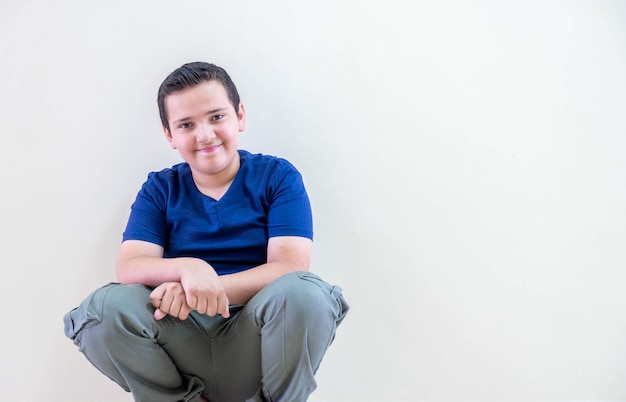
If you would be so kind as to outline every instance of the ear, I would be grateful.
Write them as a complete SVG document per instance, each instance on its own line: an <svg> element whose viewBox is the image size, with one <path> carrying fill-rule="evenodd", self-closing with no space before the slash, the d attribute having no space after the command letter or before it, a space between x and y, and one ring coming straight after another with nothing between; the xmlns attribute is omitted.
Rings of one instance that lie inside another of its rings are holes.
<svg viewBox="0 0 626 402"><path fill-rule="evenodd" d="M170 145L172 149L177 149L177 147L173 138L169 130L164 126L161 128L163 128L164 134Z"/></svg>
<svg viewBox="0 0 626 402"><path fill-rule="evenodd" d="M239 132L243 132L245 129L245 108L242 102L239 105L239 110L237 115L238 121Z"/></svg>

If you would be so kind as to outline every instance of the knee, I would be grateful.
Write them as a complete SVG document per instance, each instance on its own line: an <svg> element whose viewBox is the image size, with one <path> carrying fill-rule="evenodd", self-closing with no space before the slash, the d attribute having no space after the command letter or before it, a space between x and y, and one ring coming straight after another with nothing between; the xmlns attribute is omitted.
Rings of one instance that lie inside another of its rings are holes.
<svg viewBox="0 0 626 402"><path fill-rule="evenodd" d="M103 320L108 318L131 317L139 318L145 316L152 317L154 309L150 302L149 296L151 291L147 286L135 284L129 285L118 284L110 289L103 298L102 303L102 308Z"/></svg>
<svg viewBox="0 0 626 402"><path fill-rule="evenodd" d="M64 318L66 336L78 342L88 332L95 336L100 333L107 334L132 322L141 321L152 317L153 309L149 301L150 288L140 285L126 285L111 283L93 292L76 308L66 314Z"/></svg>
<svg viewBox="0 0 626 402"><path fill-rule="evenodd" d="M291 317L298 317L302 323L306 323L310 325L316 325L324 322L333 323L341 318L347 305L343 306L341 294L336 287L329 284L313 273L307 272L293 272L278 279L283 282L281 288L283 299L285 304L285 308L289 310Z"/></svg>
<svg viewBox="0 0 626 402"><path fill-rule="evenodd" d="M126 291L119 291L125 286L115 283L110 283L96 290L86 297L79 306L68 312L64 317L64 326L66 336L74 341L75 344L84 352L93 347L100 348L110 340L117 338L110 333L115 331L114 327L119 320L117 318L117 312L121 310L124 301L118 295Z"/></svg>

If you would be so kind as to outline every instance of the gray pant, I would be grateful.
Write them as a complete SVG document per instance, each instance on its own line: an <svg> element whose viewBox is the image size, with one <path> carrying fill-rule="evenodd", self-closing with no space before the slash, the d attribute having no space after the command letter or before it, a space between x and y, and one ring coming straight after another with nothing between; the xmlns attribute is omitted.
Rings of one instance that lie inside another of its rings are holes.
<svg viewBox="0 0 626 402"><path fill-rule="evenodd" d="M111 283L93 292L76 308L66 314L64 318L66 334L93 365L127 391L132 392L135 401L155 402L200 401L200 394L211 402L264 401L306 401L316 386L314 375L328 347L334 338L336 329L349 310L338 286L329 285L317 276L308 272L296 272L280 277L257 294L244 306L231 306L231 318L225 319L220 316L211 317L192 312L187 321L168 316L158 321L153 318L154 309L149 301L150 288L140 285L125 285Z"/></svg>

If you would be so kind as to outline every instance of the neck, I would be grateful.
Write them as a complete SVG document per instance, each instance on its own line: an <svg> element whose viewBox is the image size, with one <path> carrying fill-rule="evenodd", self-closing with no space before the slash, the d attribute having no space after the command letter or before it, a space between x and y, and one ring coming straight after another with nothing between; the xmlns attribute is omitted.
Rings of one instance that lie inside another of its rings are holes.
<svg viewBox="0 0 626 402"><path fill-rule="evenodd" d="M237 175L240 167L240 161L238 156L227 168L219 172L211 174L203 173L192 170L192 176L195 184L199 191L204 194L217 200L218 200L225 194Z"/></svg>

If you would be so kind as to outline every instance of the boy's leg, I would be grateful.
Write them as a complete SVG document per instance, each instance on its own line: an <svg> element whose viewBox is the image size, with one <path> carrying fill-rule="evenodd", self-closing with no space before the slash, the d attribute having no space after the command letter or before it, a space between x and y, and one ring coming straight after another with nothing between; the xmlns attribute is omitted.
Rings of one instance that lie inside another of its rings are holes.
<svg viewBox="0 0 626 402"><path fill-rule="evenodd" d="M200 315L193 312L185 322L169 316L157 322L152 316L154 310L149 301L149 289L140 285L108 285L94 292L77 308L65 316L66 333L94 365L125 389L132 391L136 401L198 401L201 393L211 402L228 401L305 401L316 386L314 375L326 350L334 338L335 330L348 311L348 306L341 295L341 289L326 283L312 273L298 272L280 277L260 292L240 311L233 311L230 319Z"/></svg>
<svg viewBox="0 0 626 402"><path fill-rule="evenodd" d="M228 325L223 337L212 338L216 352L216 364L223 369L224 381L220 381L221 394L228 401L238 400L231 392L236 393L244 385L236 374L249 370L256 371L253 364L260 357L262 388L258 388L256 396L248 394L248 401L305 401L316 387L314 376L325 353L334 338L336 329L345 316L349 308L342 296L340 288L326 283L317 276L308 272L293 272L277 279L256 295ZM241 361L233 361L233 355L247 347L250 353L239 354ZM253 391L256 382L249 378L247 392ZM260 340L260 352L252 352L256 346ZM248 363L244 356L255 356Z"/></svg>
<svg viewBox="0 0 626 402"><path fill-rule="evenodd" d="M93 365L127 391L131 391L136 401L156 402L187 401L200 401L201 392L211 400L211 389L204 390L211 373L211 347L202 328L192 316L184 321L168 316L158 321L152 317L154 309L149 301L150 288L140 285L109 284L91 294L80 306L65 315L65 331Z"/></svg>

